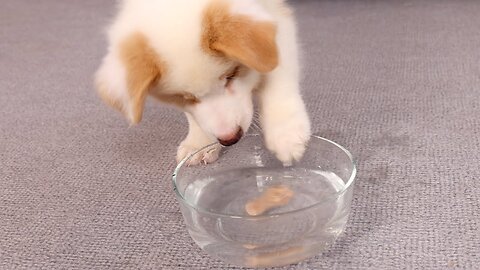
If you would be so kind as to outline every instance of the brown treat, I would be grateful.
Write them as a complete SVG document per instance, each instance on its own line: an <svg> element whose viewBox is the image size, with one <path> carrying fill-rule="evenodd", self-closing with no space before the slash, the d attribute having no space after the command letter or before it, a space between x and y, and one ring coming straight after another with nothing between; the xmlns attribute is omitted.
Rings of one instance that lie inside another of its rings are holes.
<svg viewBox="0 0 480 270"><path fill-rule="evenodd" d="M294 194L291 189L284 185L273 186L268 188L261 196L254 199L250 201L245 205L245 209L248 214L252 216L256 216L260 215L273 208L276 207L287 205L290 201Z"/></svg>
<svg viewBox="0 0 480 270"><path fill-rule="evenodd" d="M272 267L281 265L285 263L292 263L297 262L305 258L304 251L306 250L302 247L294 247L281 251L260 254L259 255L246 257L246 265L249 267Z"/></svg>

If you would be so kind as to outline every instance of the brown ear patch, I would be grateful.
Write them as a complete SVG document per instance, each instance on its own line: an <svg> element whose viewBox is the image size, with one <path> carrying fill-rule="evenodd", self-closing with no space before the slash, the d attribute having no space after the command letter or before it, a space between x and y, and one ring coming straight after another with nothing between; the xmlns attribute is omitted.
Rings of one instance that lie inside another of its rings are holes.
<svg viewBox="0 0 480 270"><path fill-rule="evenodd" d="M140 33L135 33L126 38L120 46L120 58L126 69L127 78L127 85L129 97L129 117L132 123L138 123L142 118L144 103L150 89L157 83L165 69L164 65L156 52L150 46L146 37Z"/></svg>
<svg viewBox="0 0 480 270"><path fill-rule="evenodd" d="M203 22L203 28L202 45L203 49L212 54L219 56L224 56L241 63L248 67L263 73L273 70L278 64L278 52L276 42L276 25L271 22L265 21L257 21L245 15L231 14L229 10L229 5L226 1L218 0L211 3L205 11Z"/></svg>

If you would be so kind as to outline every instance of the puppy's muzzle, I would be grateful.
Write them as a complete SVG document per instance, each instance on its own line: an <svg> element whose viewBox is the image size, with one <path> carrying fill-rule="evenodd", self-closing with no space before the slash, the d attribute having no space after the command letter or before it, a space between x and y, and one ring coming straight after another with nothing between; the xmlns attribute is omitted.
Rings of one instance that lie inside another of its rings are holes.
<svg viewBox="0 0 480 270"><path fill-rule="evenodd" d="M237 131L238 132L233 133L228 136L223 137L221 138L217 138L220 144L221 144L224 146L230 146L235 144L240 140L243 135L243 131L240 127Z"/></svg>

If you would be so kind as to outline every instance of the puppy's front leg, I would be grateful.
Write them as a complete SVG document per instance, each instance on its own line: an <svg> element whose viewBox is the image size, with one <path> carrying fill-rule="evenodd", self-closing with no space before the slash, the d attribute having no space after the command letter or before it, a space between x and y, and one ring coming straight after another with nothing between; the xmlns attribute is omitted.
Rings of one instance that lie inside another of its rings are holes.
<svg viewBox="0 0 480 270"><path fill-rule="evenodd" d="M187 136L178 147L177 156L177 162L181 161L186 157L194 153L204 147L215 142L216 140L210 136L207 135L198 125L191 115L185 112L189 125L189 131ZM208 164L213 162L218 159L220 150L220 145L207 149L199 153L194 157L188 161L188 165L196 165L202 163Z"/></svg>
<svg viewBox="0 0 480 270"><path fill-rule="evenodd" d="M260 95L261 109L261 114L260 118L267 148L275 154L277 158L286 165L290 164L295 160L299 160L305 152L306 146L311 134L310 125L310 121L308 116L296 82L286 80L286 77L280 78L272 76L267 83L266 87Z"/></svg>
<svg viewBox="0 0 480 270"><path fill-rule="evenodd" d="M310 121L305 106L300 93L299 80L299 65L296 40L296 31L294 23L290 20L281 22L283 31L279 32L278 40L278 44L280 56L280 65L274 70L266 75L266 81L264 86L259 92L261 116L260 118L267 148L275 154L279 160L288 165L295 160L299 160L305 152L306 146L311 134Z"/></svg>

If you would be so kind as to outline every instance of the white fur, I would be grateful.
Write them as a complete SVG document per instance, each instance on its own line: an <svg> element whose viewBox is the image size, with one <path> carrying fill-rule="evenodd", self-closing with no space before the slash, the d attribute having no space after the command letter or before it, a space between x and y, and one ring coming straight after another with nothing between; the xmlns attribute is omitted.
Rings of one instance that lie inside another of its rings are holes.
<svg viewBox="0 0 480 270"><path fill-rule="evenodd" d="M115 100L119 100L122 107L121 109L126 112L127 118L131 121L133 121L133 115L129 98L127 93L127 89L126 82L122 79L126 77L126 72L124 67L119 60L118 57L115 57L115 53L109 53L104 59L102 65L98 71L97 70L96 79L97 83L103 86L106 91L105 94L111 97ZM103 85L107 83L109 85Z"/></svg>
<svg viewBox="0 0 480 270"><path fill-rule="evenodd" d="M259 21L270 21L274 20L272 16L268 13L262 5L260 5L258 1L254 0L230 0L231 4L231 11L236 14L239 14L254 18Z"/></svg>
<svg viewBox="0 0 480 270"><path fill-rule="evenodd" d="M203 51L200 45L203 10L212 0L123 0L119 12L108 32L110 46L102 65L97 73L97 80L107 86L109 95L120 101L127 110L128 118L133 119L127 94L125 70L118 59L118 46L130 33L141 32L146 36L150 45L168 66L168 74L162 74L161 85L162 91L173 93L180 90L194 94L202 101L197 105L186 108L187 117L190 127L188 135L178 148L177 159L179 160L216 139L231 133L240 127L246 132L251 123L253 114L252 89L259 83L260 75L256 71L250 70L248 76L233 81L228 92L225 88L225 81L219 80L219 76L231 67L233 63L221 62ZM267 146L282 162L289 163L302 156L310 135L310 124L299 89L299 69L295 22L282 0L230 0L233 13L242 14L261 21L273 21L277 26L277 44L280 56L280 65L266 76L265 88L259 92L261 120ZM204 153L203 162L212 162L218 157L218 153ZM193 163L202 162L201 158Z"/></svg>

